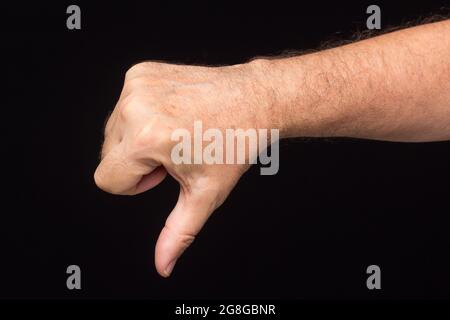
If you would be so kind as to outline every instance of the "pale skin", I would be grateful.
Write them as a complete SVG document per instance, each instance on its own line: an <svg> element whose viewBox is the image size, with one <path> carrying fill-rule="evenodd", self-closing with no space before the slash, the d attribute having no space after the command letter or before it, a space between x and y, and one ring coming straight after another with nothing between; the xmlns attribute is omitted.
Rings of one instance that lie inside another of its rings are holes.
<svg viewBox="0 0 450 320"><path fill-rule="evenodd" d="M120 98L106 125L101 161L94 176L97 187L114 194L132 195L144 192L156 186L169 174L180 183L179 201L168 217L157 242L155 250L155 263L158 273L166 278L170 275L178 258L191 243L214 210L223 203L239 179L248 168L248 164L207 165L172 164L170 152L176 142L171 140L171 133L178 128L192 129L194 121L201 120L204 127L224 129L229 128L279 128L281 138L298 137L347 137L406 142L450 140L450 20L402 30L332 49L295 57L275 59L256 59L248 63L223 67L206 67L147 62L135 65L127 73Z"/></svg>

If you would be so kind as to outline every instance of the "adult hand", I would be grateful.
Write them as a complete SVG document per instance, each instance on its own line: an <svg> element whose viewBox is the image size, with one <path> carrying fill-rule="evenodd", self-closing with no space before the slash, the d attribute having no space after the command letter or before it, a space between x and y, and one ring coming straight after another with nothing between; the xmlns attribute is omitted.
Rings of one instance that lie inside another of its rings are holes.
<svg viewBox="0 0 450 320"><path fill-rule="evenodd" d="M201 120L204 128L215 128L223 131L228 128L251 128L270 127L270 99L260 78L262 74L254 63L225 67L210 67L186 66L152 62L146 62L135 65L127 72L122 92L118 102L106 125L100 163L95 173L95 183L103 190L114 194L132 195L144 192L156 186L169 174L180 183L180 192L178 202L168 218L158 240L155 251L155 263L158 271L162 276L169 277L177 260L183 252L192 242L212 212L222 204L240 177L250 165L244 164L174 164L171 158L171 151L176 142L171 140L171 136L175 129L182 128L193 131L194 121Z"/></svg>

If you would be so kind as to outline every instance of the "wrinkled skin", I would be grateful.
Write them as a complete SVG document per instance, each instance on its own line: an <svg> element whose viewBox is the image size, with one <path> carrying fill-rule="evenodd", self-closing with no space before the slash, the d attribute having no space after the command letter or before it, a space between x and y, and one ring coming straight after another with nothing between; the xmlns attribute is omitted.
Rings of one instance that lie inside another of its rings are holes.
<svg viewBox="0 0 450 320"><path fill-rule="evenodd" d="M178 128L184 128L192 131L194 121L201 120L204 128L217 128L221 130L228 128L252 128L269 127L269 98L260 81L262 73L253 63L228 67L207 67L174 65L154 62L146 62L135 65L127 72L121 96L105 127L105 137L101 155L102 160L94 175L96 184L103 190L113 194L132 195L144 192L156 186L169 174L180 183L180 192L178 202L168 218L158 240L155 251L155 262L158 272L163 276L169 276L177 259L192 242L212 212L221 205L241 176L249 168L248 164L225 164L221 165L195 164L174 164L170 157L172 148L177 142L171 140L171 133Z"/></svg>

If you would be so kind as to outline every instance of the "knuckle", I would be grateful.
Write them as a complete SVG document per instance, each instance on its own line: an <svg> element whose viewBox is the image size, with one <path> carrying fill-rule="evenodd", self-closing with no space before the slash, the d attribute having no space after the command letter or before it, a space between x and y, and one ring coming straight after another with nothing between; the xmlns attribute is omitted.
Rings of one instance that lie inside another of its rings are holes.
<svg viewBox="0 0 450 320"><path fill-rule="evenodd" d="M116 195L126 195L130 194L130 190L127 190L122 187L115 179L107 178L107 173L103 171L104 166L99 166L95 172L94 175L94 181L98 188L108 193ZM111 173L110 171L112 168L108 163L108 173Z"/></svg>
<svg viewBox="0 0 450 320"><path fill-rule="evenodd" d="M195 235L189 234L180 234L178 238L178 240L184 247L188 247L193 243L195 239Z"/></svg>
<svg viewBox="0 0 450 320"><path fill-rule="evenodd" d="M151 69L153 69L157 68L163 64L161 63L150 61L145 61L143 62L137 63L130 67L127 71L125 75L125 79L129 79L142 75L146 73Z"/></svg>
<svg viewBox="0 0 450 320"><path fill-rule="evenodd" d="M141 76L135 76L137 77L129 78L125 81L125 82L124 86L127 91L131 92L136 89L140 87L145 84L145 78Z"/></svg>
<svg viewBox="0 0 450 320"><path fill-rule="evenodd" d="M101 161L102 160L105 158L106 154L108 154L110 150L110 144L109 144L107 139L105 139L105 140L102 145L100 152L100 153L99 157ZM106 137L106 135L104 136Z"/></svg>
<svg viewBox="0 0 450 320"><path fill-rule="evenodd" d="M98 167L94 174L94 180L97 187L104 191L109 192L108 184L105 182L104 177L101 171L100 167Z"/></svg>
<svg viewBox="0 0 450 320"><path fill-rule="evenodd" d="M146 125L139 132L136 137L136 143L138 147L160 146L165 144L168 140L168 135L167 137L166 130L157 122L160 121L156 118L154 118Z"/></svg>
<svg viewBox="0 0 450 320"><path fill-rule="evenodd" d="M146 62L143 62L135 64L128 69L126 73L126 78L140 73L141 72L145 69L147 63Z"/></svg>
<svg viewBox="0 0 450 320"><path fill-rule="evenodd" d="M143 104L142 98L138 95L135 95L131 94L124 98L118 110L119 116L122 120L127 121L133 118L136 113L136 109Z"/></svg>
<svg viewBox="0 0 450 320"><path fill-rule="evenodd" d="M174 239L185 248L190 246L194 241L196 237L196 234L194 234L185 230L174 228L166 224L165 227L167 231L171 234Z"/></svg>
<svg viewBox="0 0 450 320"><path fill-rule="evenodd" d="M103 132L105 140L106 140L107 136L108 137L112 134L113 130L113 126L111 116L106 123L104 127L104 132Z"/></svg>

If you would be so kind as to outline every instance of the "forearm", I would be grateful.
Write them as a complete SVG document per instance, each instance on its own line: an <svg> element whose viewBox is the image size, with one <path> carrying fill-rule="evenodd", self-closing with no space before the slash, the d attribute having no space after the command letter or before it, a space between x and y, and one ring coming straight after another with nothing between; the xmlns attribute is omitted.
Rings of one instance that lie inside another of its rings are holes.
<svg viewBox="0 0 450 320"><path fill-rule="evenodd" d="M336 48L315 53L291 58L254 61L264 78L272 100L269 111L273 126L280 127L282 137L303 136L317 137L324 136L338 136L399 141L425 141L450 139L450 20L407 29Z"/></svg>

